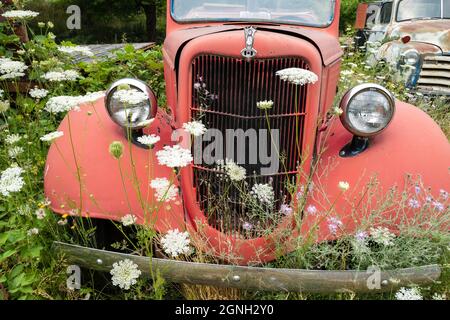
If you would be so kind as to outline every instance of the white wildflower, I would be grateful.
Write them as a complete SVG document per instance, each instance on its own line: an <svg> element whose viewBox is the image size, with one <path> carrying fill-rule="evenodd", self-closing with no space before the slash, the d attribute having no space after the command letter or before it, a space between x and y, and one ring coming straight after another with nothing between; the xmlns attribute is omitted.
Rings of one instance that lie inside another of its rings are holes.
<svg viewBox="0 0 450 320"><path fill-rule="evenodd" d="M257 108L264 110L271 109L273 107L274 103L272 100L267 101L266 99L265 101L263 101L257 102Z"/></svg>
<svg viewBox="0 0 450 320"><path fill-rule="evenodd" d="M137 138L137 141L143 145L145 145L151 147L160 141L160 137L153 134L149 135L142 136Z"/></svg>
<svg viewBox="0 0 450 320"><path fill-rule="evenodd" d="M121 222L123 226L130 226L136 223L137 221L137 217L135 215L131 214L127 214L121 218Z"/></svg>
<svg viewBox="0 0 450 320"><path fill-rule="evenodd" d="M64 134L64 133L60 131L56 131L45 135L40 138L41 141L50 142L51 142L63 136Z"/></svg>
<svg viewBox="0 0 450 320"><path fill-rule="evenodd" d="M165 202L169 202L175 200L178 194L178 189L175 185L171 184L169 180L165 178L157 178L153 180L152 180L150 184L151 188L155 190L155 195L158 201Z"/></svg>
<svg viewBox="0 0 450 320"><path fill-rule="evenodd" d="M4 92L4 90L0 89L0 99L3 98Z"/></svg>
<svg viewBox="0 0 450 320"><path fill-rule="evenodd" d="M69 111L73 109L77 110L79 103L79 97L67 96L58 96L49 99L44 110L45 110L51 113L61 113Z"/></svg>
<svg viewBox="0 0 450 320"><path fill-rule="evenodd" d="M11 79L24 76L25 75L24 71L29 68L23 62L19 61L14 61L8 58L0 58L0 79L3 80L7 79Z"/></svg>
<svg viewBox="0 0 450 320"><path fill-rule="evenodd" d="M15 159L24 152L24 149L22 147L18 146L14 146L8 150L8 155L11 159Z"/></svg>
<svg viewBox="0 0 450 320"><path fill-rule="evenodd" d="M9 196L10 193L19 192L22 188L24 184L23 178L21 176L24 170L22 168L13 166L5 170L1 173L0 180L0 193L4 196Z"/></svg>
<svg viewBox="0 0 450 320"><path fill-rule="evenodd" d="M46 214L45 209L41 208L40 208L35 211L35 215L38 220L43 220L46 216Z"/></svg>
<svg viewBox="0 0 450 320"><path fill-rule="evenodd" d="M373 241L379 244L386 246L390 246L394 244L393 240L397 237L386 228L384 227L378 227L376 228L370 228L370 234Z"/></svg>
<svg viewBox="0 0 450 320"><path fill-rule="evenodd" d="M0 112L4 113L5 112L10 108L10 102L7 100L0 100Z"/></svg>
<svg viewBox="0 0 450 320"><path fill-rule="evenodd" d="M137 283L137 280L141 274L141 272L138 268L138 266L129 259L124 260L120 261L113 264L113 269L109 272L112 276L112 283L113 285L125 290L130 290L131 286Z"/></svg>
<svg viewBox="0 0 450 320"><path fill-rule="evenodd" d="M86 95L77 97L80 104L85 103L93 103L102 98L104 98L105 94L105 92L104 91L101 91L97 92L88 92Z"/></svg>
<svg viewBox="0 0 450 320"><path fill-rule="evenodd" d="M432 297L433 300L446 300L446 294L444 294L434 293Z"/></svg>
<svg viewBox="0 0 450 320"><path fill-rule="evenodd" d="M318 76L314 73L310 71L304 69L296 68L287 68L289 69L284 69L276 72L276 75L280 77L283 81L287 81L293 84L297 85L301 85L312 84L318 81Z"/></svg>
<svg viewBox="0 0 450 320"><path fill-rule="evenodd" d="M138 105L146 101L148 101L149 98L147 94L139 90L135 89L125 89L121 90L117 90L113 95L113 99L119 100L122 103L129 105Z"/></svg>
<svg viewBox="0 0 450 320"><path fill-rule="evenodd" d="M34 235L40 234L39 233L39 229L37 228L33 228L29 230L28 229L27 235L30 237Z"/></svg>
<svg viewBox="0 0 450 320"><path fill-rule="evenodd" d="M64 71L52 71L45 73L42 77L42 78L51 82L73 81L75 81L80 77L79 73L75 70L66 70Z"/></svg>
<svg viewBox="0 0 450 320"><path fill-rule="evenodd" d="M166 146L161 150L156 153L157 158L160 165L164 165L172 168L185 167L189 165L193 160L190 150L181 148L179 145L172 146Z"/></svg>
<svg viewBox="0 0 450 320"><path fill-rule="evenodd" d="M423 300L423 298L420 292L417 288L402 288L395 294L395 298L398 300Z"/></svg>
<svg viewBox="0 0 450 320"><path fill-rule="evenodd" d="M252 194L254 198L259 200L262 203L268 204L272 204L274 200L274 191L271 185L269 184L255 184L252 188L251 194Z"/></svg>
<svg viewBox="0 0 450 320"><path fill-rule="evenodd" d="M229 159L226 159L224 163L222 160L217 161L218 169L219 170L224 171L232 181L241 181L245 179L246 177L246 169L238 165L233 161Z"/></svg>
<svg viewBox="0 0 450 320"><path fill-rule="evenodd" d="M29 95L33 98L37 99L41 99L45 98L48 94L48 91L44 89L40 89L36 87L35 88L30 90L29 93Z"/></svg>
<svg viewBox="0 0 450 320"><path fill-rule="evenodd" d="M342 76L345 77L349 76L355 73L351 70L342 70L341 73Z"/></svg>
<svg viewBox="0 0 450 320"><path fill-rule="evenodd" d="M242 226L243 229L247 231L249 231L253 229L253 225L252 224L248 222L244 222Z"/></svg>
<svg viewBox="0 0 450 320"><path fill-rule="evenodd" d="M92 57L94 54L89 47L83 46L61 46L57 49L61 52L71 55L75 55L80 54L85 56Z"/></svg>
<svg viewBox="0 0 450 320"><path fill-rule="evenodd" d="M64 226L68 224L68 220L66 219L62 219L58 220L57 224L61 226Z"/></svg>
<svg viewBox="0 0 450 320"><path fill-rule="evenodd" d="M338 186L340 190L344 192L348 190L350 187L349 183L344 181L340 181L342 182L339 182Z"/></svg>
<svg viewBox="0 0 450 320"><path fill-rule="evenodd" d="M12 135L8 135L5 139L5 142L10 145L12 145L19 142L22 139L20 135L16 134L10 134Z"/></svg>
<svg viewBox="0 0 450 320"><path fill-rule="evenodd" d="M36 12L29 10L11 10L3 13L2 15L4 18L13 19L21 19L19 20L31 19L36 17L40 14L37 12Z"/></svg>
<svg viewBox="0 0 450 320"><path fill-rule="evenodd" d="M190 245L190 240L188 232L181 232L177 229L173 230L169 230L167 234L160 241L163 248L164 252L174 258L178 257L180 255L189 254L191 250Z"/></svg>
<svg viewBox="0 0 450 320"><path fill-rule="evenodd" d="M193 122L184 123L183 125L183 129L188 132L192 135L197 137L203 135L207 130L203 123L196 121L191 121Z"/></svg>
<svg viewBox="0 0 450 320"><path fill-rule="evenodd" d="M443 189L440 189L440 196L445 200L447 200L449 195L447 191Z"/></svg>

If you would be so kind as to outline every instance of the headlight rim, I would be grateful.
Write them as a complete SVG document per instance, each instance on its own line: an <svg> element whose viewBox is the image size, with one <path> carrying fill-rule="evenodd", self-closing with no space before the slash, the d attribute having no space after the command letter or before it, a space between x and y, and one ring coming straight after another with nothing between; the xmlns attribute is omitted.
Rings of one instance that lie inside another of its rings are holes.
<svg viewBox="0 0 450 320"><path fill-rule="evenodd" d="M365 83L356 86L346 92L341 100L340 107L343 111L340 117L341 122L346 129L351 133L356 136L366 138L372 137L380 134L387 129L390 125L395 115L396 111L396 101L394 95L389 90L382 86L377 84L371 83ZM367 91L377 91L383 94L387 99L390 104L392 111L391 117L384 127L378 131L369 133L361 131L354 127L349 119L348 114L348 107L352 101L357 95Z"/></svg>
<svg viewBox="0 0 450 320"><path fill-rule="evenodd" d="M420 64L421 59L421 55L419 51L418 50L414 48L411 48L407 50L402 54L403 58L403 62L405 65L412 66L417 66L419 62ZM417 59L413 64L408 63L407 60L407 56L409 53L413 53L416 55Z"/></svg>
<svg viewBox="0 0 450 320"><path fill-rule="evenodd" d="M116 88L122 85L128 85L136 88L147 94L150 107L149 114L148 118L143 121L150 120L156 117L158 107L157 102L156 96L150 87L146 83L141 80L133 78L122 78L112 83L106 92L105 97L105 106L109 116L111 120L122 128L134 130L144 129L145 125L139 126L127 126L123 124L118 121L113 117L113 113L110 108L110 104L112 96Z"/></svg>

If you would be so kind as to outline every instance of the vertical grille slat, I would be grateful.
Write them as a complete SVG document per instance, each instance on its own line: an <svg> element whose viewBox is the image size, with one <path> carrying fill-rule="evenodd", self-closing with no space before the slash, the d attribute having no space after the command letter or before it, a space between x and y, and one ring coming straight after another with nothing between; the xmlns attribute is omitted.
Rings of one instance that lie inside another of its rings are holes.
<svg viewBox="0 0 450 320"><path fill-rule="evenodd" d="M275 75L276 71L294 67L309 69L308 64L300 57L285 57L269 59L257 59L248 61L243 59L204 54L195 58L192 63L193 84L201 81L210 96L216 97L211 99L207 108L202 108L199 102L198 94L194 94L192 100L192 119L201 119L209 129L217 129L223 134L224 140L223 152L225 159L227 147L226 129L241 129L245 132L250 129L269 130L264 112L256 107L257 102L264 100L274 100L274 106L268 112L271 129L279 130L280 139L278 150L273 148L270 136L266 137L269 148L268 152L276 153L278 151L285 159L284 163L280 162L279 173L271 175L261 175L261 168L266 167L261 163L247 165L250 155L246 154L246 163L237 163L246 169L248 190L255 183L272 183L275 194L275 212L285 201L290 202L286 188L286 181L294 178L301 155L295 144L295 126L297 118L299 125L299 144L303 142L303 127L306 109L307 86L301 87L292 85L283 81ZM239 237L254 237L262 235L255 231L249 232L243 229L243 222L250 222L256 226L262 226L262 222L248 216L248 210L234 190L229 191L229 200L225 207L214 200L217 194L225 194L224 186L214 166L201 164L195 164L193 171L197 200L208 219L210 225L227 234ZM295 97L297 93L299 105L295 106ZM202 147L206 147L209 142L203 142Z"/></svg>

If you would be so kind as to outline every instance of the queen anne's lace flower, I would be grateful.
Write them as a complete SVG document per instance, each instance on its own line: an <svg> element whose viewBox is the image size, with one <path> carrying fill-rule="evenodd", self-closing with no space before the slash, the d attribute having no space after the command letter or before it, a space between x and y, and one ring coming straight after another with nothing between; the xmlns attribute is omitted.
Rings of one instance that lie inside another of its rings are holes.
<svg viewBox="0 0 450 320"><path fill-rule="evenodd" d="M271 185L269 184L255 184L252 188L251 194L252 194L254 198L259 200L262 203L268 204L272 204L274 200L274 191Z"/></svg>
<svg viewBox="0 0 450 320"><path fill-rule="evenodd" d="M246 177L246 169L238 165L233 161L229 159L226 159L225 162L222 160L217 161L217 169L226 173L230 179L230 180L235 181L241 181L245 179Z"/></svg>
<svg viewBox="0 0 450 320"><path fill-rule="evenodd" d="M48 94L48 91L44 89L40 89L36 87L35 88L30 90L29 93L31 97L37 99L41 99L45 98Z"/></svg>
<svg viewBox="0 0 450 320"><path fill-rule="evenodd" d="M173 168L187 167L193 160L190 150L181 148L179 145L176 145L172 147L170 146L166 146L161 150L156 153L157 158L160 165L164 165Z"/></svg>
<svg viewBox="0 0 450 320"><path fill-rule="evenodd" d="M137 221L137 217L135 215L131 214L127 214L121 218L121 222L123 226L130 226L136 223Z"/></svg>
<svg viewBox="0 0 450 320"><path fill-rule="evenodd" d="M11 11L7 11L2 14L3 17L11 19L23 19L21 20L27 19L31 19L37 17L39 14L40 13L36 12L29 10L9 10Z"/></svg>
<svg viewBox="0 0 450 320"><path fill-rule="evenodd" d="M304 69L296 68L287 68L289 69L284 69L276 72L276 75L280 77L282 80L287 81L293 84L302 86L308 84L312 84L318 81L318 76L314 73L310 71Z"/></svg>
<svg viewBox="0 0 450 320"><path fill-rule="evenodd" d="M56 131L45 135L40 138L41 141L50 142L51 142L63 136L64 134L64 133L60 131Z"/></svg>
<svg viewBox="0 0 450 320"><path fill-rule="evenodd" d="M61 113L69 111L73 109L77 110L80 100L79 102L79 97L67 96L57 96L59 97L54 97L49 99L46 105L45 110L51 113Z"/></svg>
<svg viewBox="0 0 450 320"><path fill-rule="evenodd" d="M39 229L37 228L33 228L29 230L28 229L27 235L30 237L34 235L40 234L39 233Z"/></svg>
<svg viewBox="0 0 450 320"><path fill-rule="evenodd" d="M138 268L138 266L129 259L124 260L120 261L113 264L113 269L109 272L112 276L112 283L113 285L125 290L130 290L131 286L137 283L137 280L141 274L141 272Z"/></svg>
<svg viewBox="0 0 450 320"><path fill-rule="evenodd" d="M273 107L274 103L272 100L266 101L268 100L264 101L257 102L257 108L264 110L271 109Z"/></svg>
<svg viewBox="0 0 450 320"><path fill-rule="evenodd" d="M154 145L158 142L160 141L160 137L153 134L149 135L147 135L140 137L137 138L137 141L143 145L149 146L150 147Z"/></svg>
<svg viewBox="0 0 450 320"><path fill-rule="evenodd" d="M21 136L17 134L10 134L12 135L8 135L5 139L5 142L10 145L12 145L20 141L21 140Z"/></svg>
<svg viewBox="0 0 450 320"><path fill-rule="evenodd" d="M399 300L423 300L423 298L420 292L417 288L401 288L395 295L396 299Z"/></svg>
<svg viewBox="0 0 450 320"><path fill-rule="evenodd" d="M51 82L73 81L75 81L80 77L79 73L75 70L66 70L64 71L52 71L45 73L42 77L42 78Z"/></svg>
<svg viewBox="0 0 450 320"><path fill-rule="evenodd" d="M177 229L173 230L169 230L167 234L161 239L161 244L165 253L170 255L171 257L175 258L181 255L189 254L191 250L190 245L190 240L188 232L181 232Z"/></svg>
<svg viewBox="0 0 450 320"><path fill-rule="evenodd" d="M0 58L0 74L1 74L0 78L1 80L10 79L21 77L25 75L24 71L29 68L23 62L19 61L14 61L8 58Z"/></svg>
<svg viewBox="0 0 450 320"><path fill-rule="evenodd" d="M370 234L372 239L377 243L386 246L390 246L394 244L393 240L395 239L395 234L391 233L388 228L382 227L379 227L375 228L370 228Z"/></svg>
<svg viewBox="0 0 450 320"><path fill-rule="evenodd" d="M0 100L0 112L6 112L10 107L10 102L7 100L3 100L5 101Z"/></svg>
<svg viewBox="0 0 450 320"><path fill-rule="evenodd" d="M198 121L191 121L193 122L184 123L183 125L183 129L188 132L192 135L197 137L203 135L207 130L203 123L202 123Z"/></svg>
<svg viewBox="0 0 450 320"><path fill-rule="evenodd" d="M14 146L8 150L8 155L11 159L15 159L16 158L24 152L24 149L22 147L18 146Z"/></svg>
<svg viewBox="0 0 450 320"><path fill-rule="evenodd" d="M178 189L175 185L171 184L169 180L165 178L157 178L153 180L152 180L150 184L151 188L155 190L155 195L158 201L165 202L169 202L175 200L178 194Z"/></svg>
<svg viewBox="0 0 450 320"><path fill-rule="evenodd" d="M121 90L117 90L113 95L113 99L115 99L121 102L122 103L129 105L138 105L148 100L149 98L147 94L139 90L135 89L125 89Z"/></svg>
<svg viewBox="0 0 450 320"><path fill-rule="evenodd" d="M61 46L57 49L61 52L72 55L80 54L86 56L90 57L94 55L94 54L89 47L83 46Z"/></svg>
<svg viewBox="0 0 450 320"><path fill-rule="evenodd" d="M3 171L0 178L0 193L4 196L9 196L10 193L19 192L22 188L24 184L23 178L21 176L23 172L22 168L13 166Z"/></svg>
<svg viewBox="0 0 450 320"><path fill-rule="evenodd" d="M344 181L340 181L338 185L339 189L344 192L348 190L350 187L349 183Z"/></svg>
<svg viewBox="0 0 450 320"><path fill-rule="evenodd" d="M82 96L74 97L77 99L79 104L89 103L91 104L102 98L104 98L105 94L105 92L104 91L101 91L97 92L88 92L86 95Z"/></svg>

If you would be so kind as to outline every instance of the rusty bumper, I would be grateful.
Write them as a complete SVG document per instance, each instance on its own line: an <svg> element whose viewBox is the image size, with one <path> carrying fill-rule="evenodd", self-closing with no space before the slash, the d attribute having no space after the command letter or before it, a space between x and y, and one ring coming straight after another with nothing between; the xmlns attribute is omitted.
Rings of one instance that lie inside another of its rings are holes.
<svg viewBox="0 0 450 320"><path fill-rule="evenodd" d="M152 272L158 272L169 282L243 289L248 290L277 291L313 293L337 293L342 292L373 293L394 291L401 287L411 285L426 285L438 280L442 272L438 265L432 265L387 271L383 271L378 274L364 271L329 271L252 267L199 263L144 257L89 248L58 242L54 242L53 249L57 252L64 254L67 262L83 267L100 271L109 272L112 268L113 263L125 259L131 260L138 265L144 275L149 276Z"/></svg>

